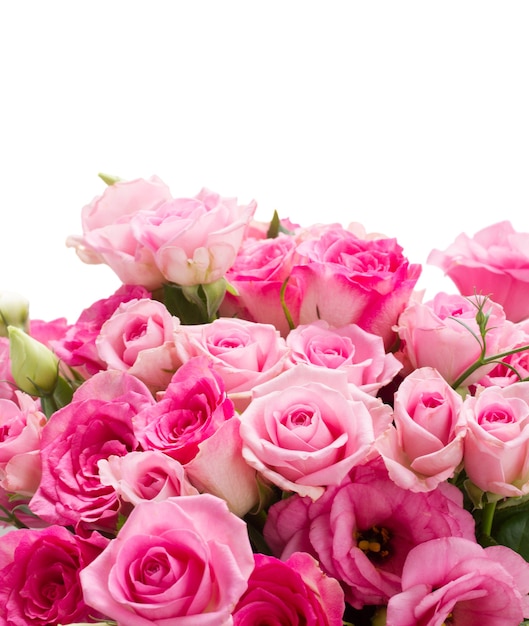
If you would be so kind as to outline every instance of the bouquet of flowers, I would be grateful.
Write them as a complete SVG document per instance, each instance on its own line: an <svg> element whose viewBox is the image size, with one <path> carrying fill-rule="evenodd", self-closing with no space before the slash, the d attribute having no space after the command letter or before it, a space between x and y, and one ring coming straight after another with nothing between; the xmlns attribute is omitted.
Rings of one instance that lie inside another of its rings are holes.
<svg viewBox="0 0 529 626"><path fill-rule="evenodd" d="M83 311L76 322L32 320L24 297L0 292L0 519L7 530L0 538L0 625L116 624L120 626L380 625L399 626L469 625L517 626L529 617L529 319L529 234L516 233L509 222L494 224L470 238L463 234L445 251L433 250L428 260L452 278L459 293L437 293L430 302L415 290L422 266L410 263L395 239L367 233L359 223L298 225L275 214L268 224L255 221L256 202L246 205L204 189L195 198L175 198L159 177L126 181L104 176L105 191L82 209L82 234L66 240L84 262L108 264L123 285Z"/></svg>

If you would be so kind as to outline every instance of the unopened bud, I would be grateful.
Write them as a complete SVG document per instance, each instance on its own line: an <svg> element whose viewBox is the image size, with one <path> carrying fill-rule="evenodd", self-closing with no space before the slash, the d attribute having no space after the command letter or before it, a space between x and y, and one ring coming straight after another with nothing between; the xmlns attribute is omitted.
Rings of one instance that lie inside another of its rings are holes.
<svg viewBox="0 0 529 626"><path fill-rule="evenodd" d="M15 292L4 291L0 291L0 336L8 337L7 326L13 326L24 330L27 328L29 312L29 303L27 299Z"/></svg>
<svg viewBox="0 0 529 626"><path fill-rule="evenodd" d="M19 389L33 396L43 396L53 393L58 380L58 359L50 349L30 336L22 330L13 326L8 326L8 332L10 348L11 374Z"/></svg>

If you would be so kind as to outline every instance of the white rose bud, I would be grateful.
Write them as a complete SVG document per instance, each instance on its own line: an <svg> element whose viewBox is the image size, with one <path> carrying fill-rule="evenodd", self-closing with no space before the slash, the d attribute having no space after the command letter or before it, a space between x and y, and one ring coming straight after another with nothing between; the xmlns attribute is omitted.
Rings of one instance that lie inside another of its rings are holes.
<svg viewBox="0 0 529 626"><path fill-rule="evenodd" d="M19 389L33 396L42 396L50 394L54 391L58 381L58 360L51 350L30 336L22 330L13 326L8 326L8 332L10 347L11 372L15 382Z"/></svg>

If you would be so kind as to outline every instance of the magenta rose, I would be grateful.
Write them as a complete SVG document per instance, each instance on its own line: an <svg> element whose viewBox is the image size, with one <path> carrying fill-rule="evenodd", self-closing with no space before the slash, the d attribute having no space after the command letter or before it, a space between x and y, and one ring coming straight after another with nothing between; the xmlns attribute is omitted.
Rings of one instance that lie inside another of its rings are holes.
<svg viewBox="0 0 529 626"><path fill-rule="evenodd" d="M203 188L194 198L181 198L168 200L151 210L137 212L131 223L134 235L139 243L150 251L165 281L187 286L212 283L223 277L234 262L238 251L242 243L248 224L256 209L256 201L246 205L238 205L236 198L222 198L215 193Z"/></svg>
<svg viewBox="0 0 529 626"><path fill-rule="evenodd" d="M461 410L463 402L461 396L453 390L434 368L420 368L409 375L403 380L395 394L394 405L394 423L377 443L377 449L381 454L391 477L399 486L416 491L427 491L433 489L440 483L452 477L462 462L464 437L466 433L466 422Z"/></svg>
<svg viewBox="0 0 529 626"><path fill-rule="evenodd" d="M400 591L402 570L408 553L415 546L436 537L455 536L474 540L474 521L471 514L463 508L463 497L461 491L448 483L443 483L435 490L425 493L414 492L398 487L388 476L383 464L377 462L355 468L350 477L337 486L328 487L317 501L295 495L271 505L264 530L264 536L274 555L283 560L298 551L308 552L318 560L323 571L340 581L345 591L345 600L357 609L365 605L385 604L389 598Z"/></svg>
<svg viewBox="0 0 529 626"><path fill-rule="evenodd" d="M98 557L81 572L81 581L87 604L120 624L131 626L172 626L176 623L182 626L229 626L232 622L231 614L247 586L248 579L254 567L254 559L245 523L229 511L224 501L208 494L193 496L183 496L159 502L142 502L135 507L117 536Z"/></svg>
<svg viewBox="0 0 529 626"><path fill-rule="evenodd" d="M79 577L80 571L99 555L107 542L101 535L95 534L89 539L82 539L60 526L52 526L39 530L18 530L0 537L0 604L2 611L0 622L5 625L45 626L85 621L97 616L93 608L87 606L84 599Z"/></svg>
<svg viewBox="0 0 529 626"><path fill-rule="evenodd" d="M384 386L390 383L403 366L391 353L386 354L382 338L367 332L354 323L335 329L322 319L307 325L299 326L288 334L286 342L290 349L289 360L294 363L306 363L321 367L344 370L350 383L368 393L374 395Z"/></svg>
<svg viewBox="0 0 529 626"><path fill-rule="evenodd" d="M387 610L387 624L393 626L408 626L415 624L422 626L437 626L441 624L477 624L491 626L512 626L520 624L524 617L529 617L529 565L520 555L502 545L483 548L476 543L460 537L444 537L422 543L411 550L404 565L402 575L402 591L390 598Z"/></svg>
<svg viewBox="0 0 529 626"><path fill-rule="evenodd" d="M239 602L233 614L233 626L253 626L263 623L293 626L343 626L342 618L345 608L344 595L338 581L323 574L316 561L306 553L299 552L293 554L285 561L262 554L255 554L255 567L248 581L248 587Z"/></svg>
<svg viewBox="0 0 529 626"><path fill-rule="evenodd" d="M240 433L243 441L243 455L249 465L256 469L264 479L284 490L310 496L315 499L322 495L326 486L339 484L351 468L364 462L371 454L375 438L373 419L366 404L352 398L345 373L340 371L299 364L274 379L254 389L251 402L246 410L242 413Z"/></svg>
<svg viewBox="0 0 529 626"><path fill-rule="evenodd" d="M480 332L476 317L479 305L484 300L478 296L467 297L438 293L431 302L411 304L399 317L397 330L401 343L398 355L404 363L406 372L422 367L434 367L450 385L455 383L466 370L479 359L483 348L478 340ZM512 348L519 341L520 333L512 323L507 322L502 307L490 300L486 300L482 310L483 315L488 316L485 358ZM494 367L494 362L479 368L464 380L463 384L467 386L476 382Z"/></svg>
<svg viewBox="0 0 529 626"><path fill-rule="evenodd" d="M517 233L509 221L503 221L482 229L471 238L463 233L445 251L433 250L427 259L427 263L440 267L450 278L462 294L479 293L490 296L492 300L502 305L509 320L518 322L529 317L529 233Z"/></svg>
<svg viewBox="0 0 529 626"><path fill-rule="evenodd" d="M292 272L292 278L299 287L301 295L301 305L298 324L306 324L322 318L335 327L354 323L371 333L381 336L387 349L393 344L395 337L393 326L408 302L421 270L420 265L411 265L402 253L402 249L394 239L362 239L342 228L337 227L325 229L319 238L306 240L298 246L297 251L302 259Z"/></svg>
<svg viewBox="0 0 529 626"><path fill-rule="evenodd" d="M467 397L463 405L463 413L468 425L464 448L464 466L469 479L482 490L509 497L521 496L529 493L529 382L521 382L505 388L491 387L482 390L474 397Z"/></svg>
<svg viewBox="0 0 529 626"><path fill-rule="evenodd" d="M139 299L122 303L102 326L96 341L97 352L101 360L105 362L108 368L127 372L144 382L152 392L163 390L169 383L180 362L176 354L174 339L174 333L179 324L178 318L172 316L161 302L150 299Z"/></svg>
<svg viewBox="0 0 529 626"><path fill-rule="evenodd" d="M124 284L141 285L150 290L154 290L162 285L164 278L155 263L152 252L135 238L131 226L132 217L141 210L151 212L160 204L172 198L167 186L157 177L153 176L149 179L139 179L128 181L119 181L105 188L104 193L82 209L83 236L70 236L67 240L67 245L74 248L83 262L92 264L105 263L113 270Z"/></svg>
<svg viewBox="0 0 529 626"><path fill-rule="evenodd" d="M153 405L149 405L134 418L134 428L141 448L145 450L159 450L183 464L188 463L197 455L200 443L214 434L224 422L234 416L233 403L227 398L222 380L205 357L197 357L184 364L174 375L161 400Z"/></svg>
<svg viewBox="0 0 529 626"><path fill-rule="evenodd" d="M113 488L102 484L99 476L98 461L113 455L122 456L136 449L138 444L133 427L133 418L144 407L154 403L154 399L145 385L127 373L115 371L103 371L95 375L79 387L74 394L72 402L53 414L42 431L41 457L42 461L42 478L38 489L30 502L30 508L34 513L50 523L106 529L110 532L115 531L120 505L117 495Z"/></svg>

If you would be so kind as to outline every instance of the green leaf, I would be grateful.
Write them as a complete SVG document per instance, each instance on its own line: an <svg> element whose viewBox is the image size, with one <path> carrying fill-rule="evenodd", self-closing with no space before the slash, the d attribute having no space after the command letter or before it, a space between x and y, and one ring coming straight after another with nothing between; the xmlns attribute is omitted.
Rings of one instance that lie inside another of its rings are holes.
<svg viewBox="0 0 529 626"><path fill-rule="evenodd" d="M493 530L493 536L499 544L506 546L510 548L522 556L525 560L529 561L529 512L525 507L521 507L521 510L515 509L504 509L504 511L509 511L510 514L496 518Z"/></svg>
<svg viewBox="0 0 529 626"><path fill-rule="evenodd" d="M279 216L277 211L275 210L267 232L267 238L276 238L280 231L280 221Z"/></svg>

